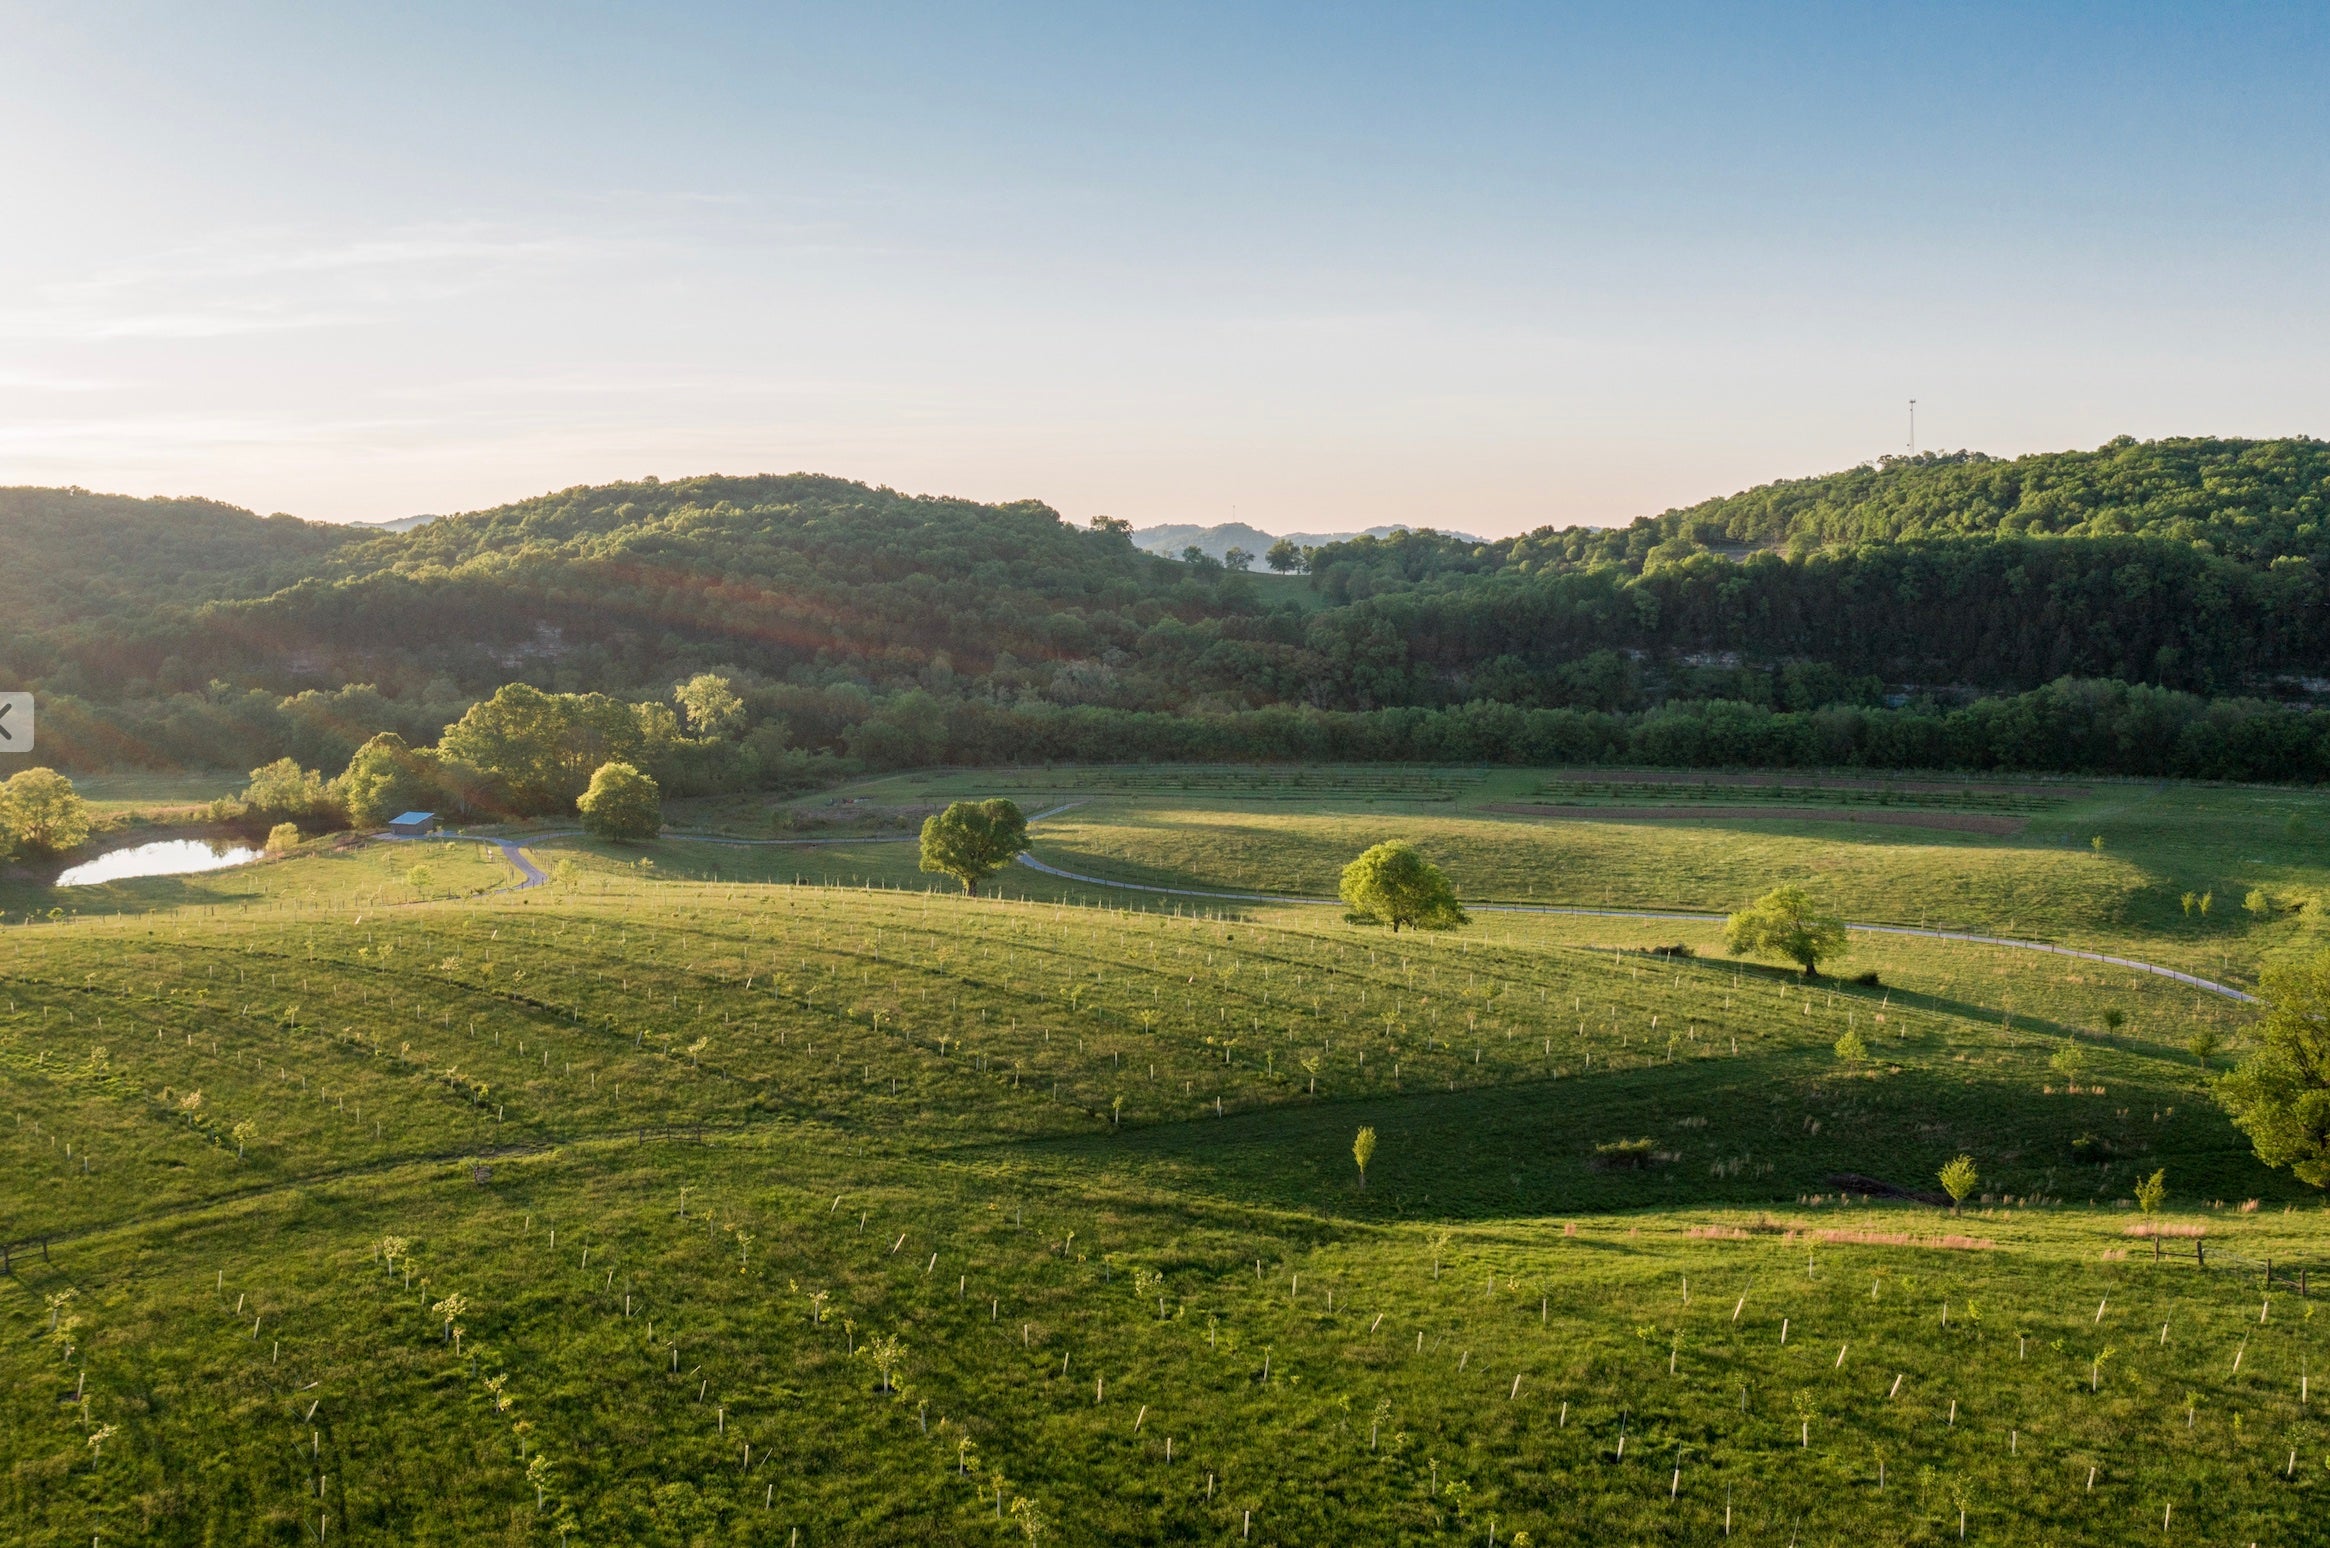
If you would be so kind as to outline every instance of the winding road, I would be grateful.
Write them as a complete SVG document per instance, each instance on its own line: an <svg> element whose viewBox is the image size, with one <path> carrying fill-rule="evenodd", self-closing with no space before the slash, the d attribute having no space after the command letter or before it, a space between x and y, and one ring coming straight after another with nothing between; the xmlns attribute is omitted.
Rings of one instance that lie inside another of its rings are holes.
<svg viewBox="0 0 2330 1548"><path fill-rule="evenodd" d="M488 836L453 834L412 835L379 835L385 842L444 842L489 844L499 849L503 856L520 874L521 880L512 886L495 889L489 895L527 890L546 884L548 877L525 852L518 841ZM569 836L564 834L543 834L531 836L536 839Z"/></svg>
<svg viewBox="0 0 2330 1548"><path fill-rule="evenodd" d="M2244 1003L2255 1003L2255 996L2226 984L2140 960L2033 941L1971 933L1895 925L1848 923L1846 929L1866 933L1917 937L2045 953L2122 967L2158 976ZM1124 882L1072 872L1022 853L1018 863L1055 878L1105 888L1200 899L1285 905L1341 907L1340 900L1307 896L1197 890ZM1720 923L1726 917L1720 914L1508 904L1466 904L1469 911L1589 917L1685 923Z"/></svg>
<svg viewBox="0 0 2330 1548"><path fill-rule="evenodd" d="M1932 939L2057 955L2151 974L2242 1003L2256 1003L2256 997L2233 986L2142 960L2023 939L1909 926L1848 922L1848 931ZM1022 853L1018 863L1053 878L1101 888L1203 900L1298 906L1341 907L1336 898L1179 888L1119 881L1066 870ZM1706 913L1486 903L1465 905L1472 911L1686 923L1721 923L1725 915ZM430 835L438 841L494 844L521 875L520 882L499 892L523 891L543 885L549 877L523 851L519 841L494 837L458 835ZM672 832L666 838L739 847L813 846L822 844L907 841L903 836L833 839L736 839ZM1029 817L1031 824L1084 803L1072 802ZM529 836L535 840L569 837L570 833L556 832Z"/></svg>

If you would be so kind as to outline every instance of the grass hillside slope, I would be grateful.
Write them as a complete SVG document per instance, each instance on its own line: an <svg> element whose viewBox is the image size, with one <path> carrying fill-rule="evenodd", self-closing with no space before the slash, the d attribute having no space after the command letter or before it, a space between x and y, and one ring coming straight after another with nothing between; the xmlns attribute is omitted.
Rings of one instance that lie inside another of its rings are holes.
<svg viewBox="0 0 2330 1548"><path fill-rule="evenodd" d="M0 930L0 1239L0 1519L21 1543L516 1542L1447 1542L1892 1539L2117 1542L2164 1521L2203 1540L2300 1541L2330 1479L2307 1374L2325 1353L2288 1276L2324 1260L2319 1200L2253 1161L2178 1034L2226 1004L2157 978L1982 948L1896 940L1875 986L1644 953L1642 925L1503 915L1454 937L1386 937L1319 908L1097 907L1091 890L1029 876L1029 901L795 883L779 869L894 865L884 844L749 850L680 840L624 851L555 839L535 849L556 880L528 891L477 845L389 845L100 890L72 914ZM1914 1192L1961 1151L1983 1174L1963 1213L1850 1193L1848 1173ZM2159 1166L2174 1192L2157 1221L2122 1202ZM1362 1183L1352 1145L1362 1126L1380 1136Z"/></svg>

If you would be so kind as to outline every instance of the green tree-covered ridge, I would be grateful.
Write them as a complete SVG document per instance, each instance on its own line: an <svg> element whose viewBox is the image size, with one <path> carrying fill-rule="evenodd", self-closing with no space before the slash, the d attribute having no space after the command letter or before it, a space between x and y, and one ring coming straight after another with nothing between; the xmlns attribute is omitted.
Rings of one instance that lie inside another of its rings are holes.
<svg viewBox="0 0 2330 1548"><path fill-rule="evenodd" d="M1933 455L1768 486L1615 529L1549 529L1482 546L1421 532L1312 551L1307 576L1270 576L1140 554L1118 522L1071 525L1037 502L981 506L799 474L576 488L396 534L354 532L192 501L136 501L72 491L0 490L0 533L24 559L0 586L0 670L45 695L64 765L248 765L257 752L335 768L375 730L421 745L502 683L671 705L673 688L711 672L734 685L737 705L674 706L691 728L776 753L823 750L883 767L1039 743L1047 756L1281 756L1288 736L1236 717L1510 709L1628 717L1618 728L1560 732L1564 744L1638 740L1661 713L1789 716L1899 706L1937 728L1902 740L1864 724L1820 727L1821 761L1994 763L1972 731L1937 729L1968 702L2077 678L2226 699L2289 696L2330 662L2320 527L2330 448L2318 441L2132 441L2011 460ZM2075 767L2289 777L2313 758L2311 725L2232 732L2272 706L2146 706L2083 738ZM1547 734L1394 718L1311 736L1393 756L1520 757ZM1785 726L1715 758L1796 761Z"/></svg>

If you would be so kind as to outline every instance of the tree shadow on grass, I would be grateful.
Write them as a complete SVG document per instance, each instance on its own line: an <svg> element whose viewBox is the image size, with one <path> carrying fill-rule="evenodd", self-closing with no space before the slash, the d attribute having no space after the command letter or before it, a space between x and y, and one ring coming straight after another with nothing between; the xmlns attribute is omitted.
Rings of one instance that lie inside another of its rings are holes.
<svg viewBox="0 0 2330 1548"><path fill-rule="evenodd" d="M1837 1194L1832 1175L1857 1172L1905 1188L1931 1190L1936 1169L1961 1150L1975 1155L1986 1190L2083 1202L2127 1196L2136 1176L2165 1165L2180 1196L2309 1198L2308 1189L2260 1165L2224 1115L2185 1087L2118 1079L2103 1099L2044 1096L2035 1080L1971 1074L1958 1065L1842 1065L1823 1051L1797 1049L1765 1056L1718 1057L1633 1071L1470 1090L1315 1103L1013 1145L1010 1154L1043 1170L1122 1173L1130 1180L1255 1205L1357 1220L1473 1220L1653 1207L1791 1205L1806 1194ZM1350 1149L1359 1126L1376 1128L1380 1141L1362 1192ZM1648 1139L1647 1157L1598 1154L1597 1146ZM2084 1135L2098 1140L2106 1162L2075 1160L2072 1143Z"/></svg>

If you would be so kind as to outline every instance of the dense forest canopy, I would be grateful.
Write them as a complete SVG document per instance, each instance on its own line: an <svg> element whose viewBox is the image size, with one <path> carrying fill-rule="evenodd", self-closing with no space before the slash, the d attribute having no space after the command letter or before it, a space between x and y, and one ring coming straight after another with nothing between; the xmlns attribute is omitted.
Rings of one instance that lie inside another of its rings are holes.
<svg viewBox="0 0 2330 1548"><path fill-rule="evenodd" d="M1489 544L1412 531L1309 549L1305 574L1283 576L1141 553L1120 521L1072 525L1038 502L982 505L807 475L699 478L572 489L395 533L264 517L202 500L129 500L74 490L0 489L0 533L22 557L0 582L0 667L35 692L69 762L247 765L263 752L335 767L375 731L394 731L419 747L505 682L654 703L707 671L734 685L762 774L787 766L779 748L879 762L1011 753L1011 734L1051 747L1067 725L1146 726L1121 752L1223 756L1226 729L1284 715L1370 718L1389 712L1561 711L1646 725L1718 704L1778 717L1851 709L1934 719L2073 679L2302 713L2330 662L2324 615L2330 446L2318 441L2119 440L2098 449L2010 459L1938 453L1766 486L1612 529L1546 529Z"/></svg>

